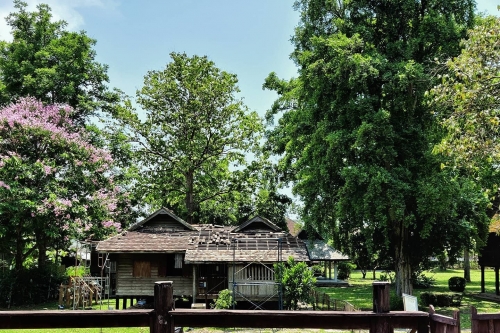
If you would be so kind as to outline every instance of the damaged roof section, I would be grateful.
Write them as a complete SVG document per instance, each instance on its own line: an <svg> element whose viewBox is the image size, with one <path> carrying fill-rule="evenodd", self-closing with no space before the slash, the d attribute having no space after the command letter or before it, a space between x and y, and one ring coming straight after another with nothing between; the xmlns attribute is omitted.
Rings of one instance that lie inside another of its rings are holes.
<svg viewBox="0 0 500 333"><path fill-rule="evenodd" d="M320 245L315 245L311 248L305 246L307 242L282 230L269 220L259 216L249 220L238 227L203 224L197 225L191 225L176 216L170 210L162 208L143 220L135 224L127 231L98 243L97 250L101 252L114 253L185 253L185 263L249 262L279 262L278 256L281 252L281 259L285 260L291 256L297 261L326 260L322 255L334 258L332 252Z"/></svg>

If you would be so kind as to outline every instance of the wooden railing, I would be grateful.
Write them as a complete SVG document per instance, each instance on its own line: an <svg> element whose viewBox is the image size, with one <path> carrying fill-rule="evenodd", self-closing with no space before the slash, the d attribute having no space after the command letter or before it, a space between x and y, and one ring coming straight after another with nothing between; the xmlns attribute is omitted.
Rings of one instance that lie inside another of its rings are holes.
<svg viewBox="0 0 500 333"><path fill-rule="evenodd" d="M318 311L322 310L335 311L350 311L348 312L356 311L360 311L354 305L346 301L332 298L327 294L317 290L313 290L312 298L313 300L313 309Z"/></svg>
<svg viewBox="0 0 500 333"><path fill-rule="evenodd" d="M436 314L433 305L430 305L429 313L430 325L430 331L433 333L460 333L460 320L459 311L454 311L453 318L447 317L442 315Z"/></svg>
<svg viewBox="0 0 500 333"><path fill-rule="evenodd" d="M386 289L374 284L374 309L382 309L382 311L347 312L343 311L281 311L207 310L179 309L174 310L174 304L172 282L156 282L154 287L155 303L155 309L150 310L70 311L0 311L0 329L47 328L133 327L150 327L150 333L174 333L175 326L186 327L235 327L258 328L351 329L361 329L368 330L372 333L387 333L392 332L394 328L405 328L421 333L429 331L439 333L435 329L444 323L451 327L457 318L449 318L432 313L401 311L388 312L387 304L375 304L379 302L387 302L389 296L382 293L388 293L388 285Z"/></svg>
<svg viewBox="0 0 500 333"><path fill-rule="evenodd" d="M491 333L500 333L500 313L486 314L478 314L476 307L471 307L471 333L480 333L484 332Z"/></svg>

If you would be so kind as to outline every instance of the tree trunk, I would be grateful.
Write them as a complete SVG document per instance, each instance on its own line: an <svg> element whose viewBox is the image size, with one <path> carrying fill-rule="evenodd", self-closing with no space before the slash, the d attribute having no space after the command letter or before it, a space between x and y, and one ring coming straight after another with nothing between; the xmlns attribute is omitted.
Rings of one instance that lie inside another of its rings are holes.
<svg viewBox="0 0 500 333"><path fill-rule="evenodd" d="M22 269L24 261L24 245L25 245L22 231L23 227L23 223L24 222L20 221L18 227L17 225L16 234L16 242L15 263L15 269L18 271Z"/></svg>
<svg viewBox="0 0 500 333"><path fill-rule="evenodd" d="M18 234L16 244L15 263L15 267L17 271L21 270L22 268L23 263L24 259L23 254L24 246L23 248L24 243L21 236L20 238Z"/></svg>
<svg viewBox="0 0 500 333"><path fill-rule="evenodd" d="M403 292L412 295L411 268L409 250L407 245L408 243L408 231L407 227L405 227L403 221L398 221L400 222L395 222L396 227L394 240L395 246L395 257L396 289L396 294L401 297Z"/></svg>
<svg viewBox="0 0 500 333"><path fill-rule="evenodd" d="M373 280L376 280L376 269L375 267L372 271L373 275Z"/></svg>
<svg viewBox="0 0 500 333"><path fill-rule="evenodd" d="M190 170L190 171L187 172L185 176L186 180L186 196L185 200L187 213L187 218L186 222L190 224L194 223L193 222L194 206L194 172Z"/></svg>
<svg viewBox="0 0 500 333"><path fill-rule="evenodd" d="M46 252L47 248L46 245L45 238L37 238L38 260L38 267L41 268L46 266L46 261L47 257Z"/></svg>
<svg viewBox="0 0 500 333"><path fill-rule="evenodd" d="M466 247L464 250L464 279L469 283L471 282L470 265L469 249Z"/></svg>

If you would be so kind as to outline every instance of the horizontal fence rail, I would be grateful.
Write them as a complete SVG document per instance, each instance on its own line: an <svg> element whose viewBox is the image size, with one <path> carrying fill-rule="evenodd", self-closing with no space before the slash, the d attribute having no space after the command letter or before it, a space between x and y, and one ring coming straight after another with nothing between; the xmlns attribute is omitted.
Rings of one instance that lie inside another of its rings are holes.
<svg viewBox="0 0 500 333"><path fill-rule="evenodd" d="M0 329L80 328L119 327L149 327L151 333L173 333L176 327L229 327L260 328L299 328L322 329L365 329L373 333L392 333L395 328L403 328L409 331L422 333L431 331L432 333L449 332L458 332L460 327L458 313L451 318L435 314L418 311L361 311L357 312L339 311L302 311L264 310L260 311L250 310L214 310L174 309L172 281L156 282L154 287L155 303L154 310L137 309L131 310L61 310L25 311L0 311ZM388 286L374 285L374 309L386 309L387 305L375 303L380 301L385 302L389 300L388 295ZM436 329L440 327L445 330Z"/></svg>
<svg viewBox="0 0 500 333"><path fill-rule="evenodd" d="M58 328L88 328L111 327L150 327L154 312L152 309L145 310L141 309L135 310L50 310L28 311L0 311L0 329L35 329Z"/></svg>
<svg viewBox="0 0 500 333"><path fill-rule="evenodd" d="M259 328L297 328L320 329L365 329L377 332L387 332L376 328L384 326L395 328L414 328L422 332L428 332L428 314L424 312L407 312L401 311L386 313L360 312L330 311L292 311L268 310L264 311L242 310L199 310L177 309L169 313L171 314L174 326L193 327L236 327Z"/></svg>
<svg viewBox="0 0 500 333"><path fill-rule="evenodd" d="M484 332L493 333L500 333L500 313L484 314L478 314L476 307L471 307L471 333L480 333Z"/></svg>
<svg viewBox="0 0 500 333"><path fill-rule="evenodd" d="M430 305L429 313L430 325L430 329L432 333L461 333L460 326L460 322L459 311L454 311L453 318L444 316L442 315L436 314L433 305Z"/></svg>

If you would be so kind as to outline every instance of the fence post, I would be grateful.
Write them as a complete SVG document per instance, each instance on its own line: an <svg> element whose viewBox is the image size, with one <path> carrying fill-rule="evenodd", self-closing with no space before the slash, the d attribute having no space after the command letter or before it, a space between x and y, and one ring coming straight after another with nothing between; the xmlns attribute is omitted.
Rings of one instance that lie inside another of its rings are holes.
<svg viewBox="0 0 500 333"><path fill-rule="evenodd" d="M390 286L389 282L373 282L373 312L378 313L385 313L390 312L390 301L389 286Z"/></svg>
<svg viewBox="0 0 500 333"><path fill-rule="evenodd" d="M480 332L479 327L479 322L476 316L477 316L477 309L473 306L471 306L471 333L478 333Z"/></svg>
<svg viewBox="0 0 500 333"><path fill-rule="evenodd" d="M151 333L174 333L174 324L172 320L169 316L169 312L174 309L174 306L172 281L159 281L155 282L154 289L154 320Z"/></svg>

